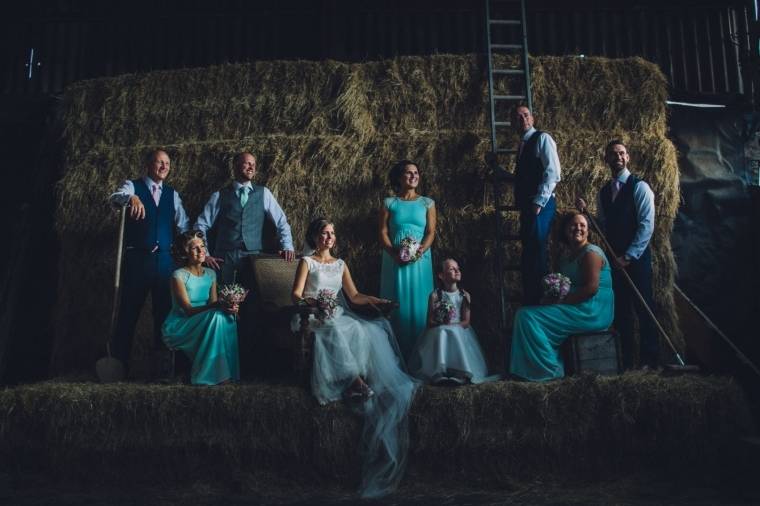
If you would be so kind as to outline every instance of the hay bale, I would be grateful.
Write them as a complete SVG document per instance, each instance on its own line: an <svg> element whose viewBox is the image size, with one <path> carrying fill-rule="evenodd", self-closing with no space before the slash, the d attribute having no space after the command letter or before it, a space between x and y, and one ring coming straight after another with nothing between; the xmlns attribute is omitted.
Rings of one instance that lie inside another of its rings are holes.
<svg viewBox="0 0 760 506"><path fill-rule="evenodd" d="M302 387L259 383L214 388L129 384L98 385L94 383L50 382L0 390L0 472L24 474L46 471L46 476L80 480L91 485L105 480L125 483L187 483L199 478L229 480L245 472L273 473L297 486L311 483L355 489L361 468L357 449L362 421L340 402L321 407ZM456 389L425 387L418 393L410 410L410 476L434 473L437 484L448 478L474 480L486 487L500 486L514 479L565 479L576 477L599 480L615 474L644 468L656 471L675 469L694 471L732 462L731 445L753 430L746 399L738 385L728 378L694 376L671 378L650 374L628 374L614 378L583 376L545 384L502 382Z"/></svg>
<svg viewBox="0 0 760 506"><path fill-rule="evenodd" d="M326 214L335 220L339 237L339 254L348 261L361 289L375 293L379 283L380 249L375 235L376 217L382 198L390 193L385 176L392 161L403 157L418 160L422 174L422 191L436 200L440 221L434 252L456 256L465 269L465 286L474 293L474 321L493 368L503 368L504 337L496 326L498 281L493 275L493 201L490 188L484 181L483 155L489 148L487 85L482 57L441 55L355 64L335 62L270 62L157 72L80 82L67 89L64 102L64 175L59 184L56 226L61 241L60 274L53 366L57 372L90 367L102 350L111 300L109 285L116 241L116 216L105 205L105 197L121 180L141 174L140 157L150 147L165 146L174 165L168 182L178 189L189 213L194 219L211 192L229 181L232 155L243 149L259 154L259 182L271 188L287 214L298 244L311 217ZM629 142L633 171L647 179L655 192L658 218L653 242L656 298L666 330L678 334L671 292L675 269L669 238L678 203L678 173L674 148L666 136L666 81L656 66L638 58L621 60L543 57L532 60L537 122L556 137L564 172L557 190L560 209L571 206L576 195L593 196L608 178L600 153L609 138L620 137ZM149 343L149 325L142 321L136 354ZM516 276L503 278L509 293L520 290ZM508 255L517 257L520 247L508 246ZM506 226L515 228L515 215Z"/></svg>

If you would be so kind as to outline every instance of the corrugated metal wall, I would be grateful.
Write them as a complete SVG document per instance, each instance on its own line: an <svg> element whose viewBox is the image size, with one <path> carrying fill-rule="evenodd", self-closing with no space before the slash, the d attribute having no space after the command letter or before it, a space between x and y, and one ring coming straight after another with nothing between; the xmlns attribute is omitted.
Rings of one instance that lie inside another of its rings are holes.
<svg viewBox="0 0 760 506"><path fill-rule="evenodd" d="M115 5L93 0L61 0L54 3L32 0L0 22L2 45L0 56L0 94L58 93L70 82L82 79L150 70L202 66L221 63L286 58L361 60L412 54L483 52L483 1L393 0L382 2L285 0L273 2L177 0L141 1ZM679 98L717 95L719 100L732 101L742 96L748 83L741 67L749 49L748 8L739 0L657 2L650 0L624 2L528 0L529 48L533 55L583 54L616 57L639 55L659 63L672 85L672 96Z"/></svg>

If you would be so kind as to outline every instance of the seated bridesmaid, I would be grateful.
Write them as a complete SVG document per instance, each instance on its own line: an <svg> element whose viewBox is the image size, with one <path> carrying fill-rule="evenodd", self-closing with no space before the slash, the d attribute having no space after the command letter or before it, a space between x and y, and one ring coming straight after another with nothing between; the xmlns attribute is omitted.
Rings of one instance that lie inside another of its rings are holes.
<svg viewBox="0 0 760 506"><path fill-rule="evenodd" d="M461 272L457 262L449 258L439 263L436 270L438 278L443 287L436 289L429 294L427 316L427 328L417 341L410 358L410 369L413 375L433 384L461 385L467 383L480 383L486 380L487 367L475 333L470 325L470 311L471 301L470 294L459 287L461 280Z"/></svg>
<svg viewBox="0 0 760 506"><path fill-rule="evenodd" d="M215 385L239 380L239 368L236 314L238 310L237 304L227 305L217 300L216 274L213 270L202 265L206 257L206 250L202 233L190 230L180 235L173 244L172 251L176 263L183 266L174 271L171 280L172 308L162 327L163 339L169 348L182 350L192 362L191 383L201 385Z"/></svg>
<svg viewBox="0 0 760 506"><path fill-rule="evenodd" d="M571 280L570 292L561 300L545 301L545 305L521 307L515 315L511 352L510 372L517 377L532 381L546 381L564 377L564 365L559 352L560 345L572 334L606 330L612 323L614 312L614 300L609 262L604 253L599 247L588 242L588 222L586 217L578 212L564 217L560 228L561 240L568 248L568 252L561 258L559 271Z"/></svg>

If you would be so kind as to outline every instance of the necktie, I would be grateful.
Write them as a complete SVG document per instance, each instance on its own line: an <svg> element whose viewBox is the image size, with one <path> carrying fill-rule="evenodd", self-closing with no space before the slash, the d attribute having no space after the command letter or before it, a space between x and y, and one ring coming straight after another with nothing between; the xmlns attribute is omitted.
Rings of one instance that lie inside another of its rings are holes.
<svg viewBox="0 0 760 506"><path fill-rule="evenodd" d="M248 200L248 188L244 186L241 186L238 191L239 191L239 195L241 207L245 207L246 204Z"/></svg>
<svg viewBox="0 0 760 506"><path fill-rule="evenodd" d="M518 149L517 157L520 158L525 144L525 140L521 140Z"/></svg>
<svg viewBox="0 0 760 506"><path fill-rule="evenodd" d="M158 185L153 183L152 188L152 196L154 201L157 207L159 205L160 197L160 189Z"/></svg>
<svg viewBox="0 0 760 506"><path fill-rule="evenodd" d="M622 186L622 183L618 180L613 180L612 183L612 195L611 193L612 201L614 202Z"/></svg>

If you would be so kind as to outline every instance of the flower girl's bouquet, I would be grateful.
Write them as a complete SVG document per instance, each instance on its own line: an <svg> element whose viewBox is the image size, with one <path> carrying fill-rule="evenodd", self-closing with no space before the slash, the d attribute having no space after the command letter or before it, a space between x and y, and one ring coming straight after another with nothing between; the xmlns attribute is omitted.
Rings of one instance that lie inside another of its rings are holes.
<svg viewBox="0 0 760 506"><path fill-rule="evenodd" d="M317 317L321 322L323 322L334 317L338 306L337 297L336 293L334 291L327 289L322 289L317 292L316 303L319 313Z"/></svg>
<svg viewBox="0 0 760 506"><path fill-rule="evenodd" d="M417 240L411 237L404 237L400 242L399 258L404 262L409 263L415 262L417 260L421 257L419 250L420 244Z"/></svg>
<svg viewBox="0 0 760 506"><path fill-rule="evenodd" d="M456 309L454 305L446 299L443 299L436 302L434 306L433 315L434 320L440 324L450 324L456 312Z"/></svg>
<svg viewBox="0 0 760 506"><path fill-rule="evenodd" d="M571 280L566 276L560 273L551 273L544 276L542 282L544 293L544 299L557 301L561 301L569 292L571 285Z"/></svg>

